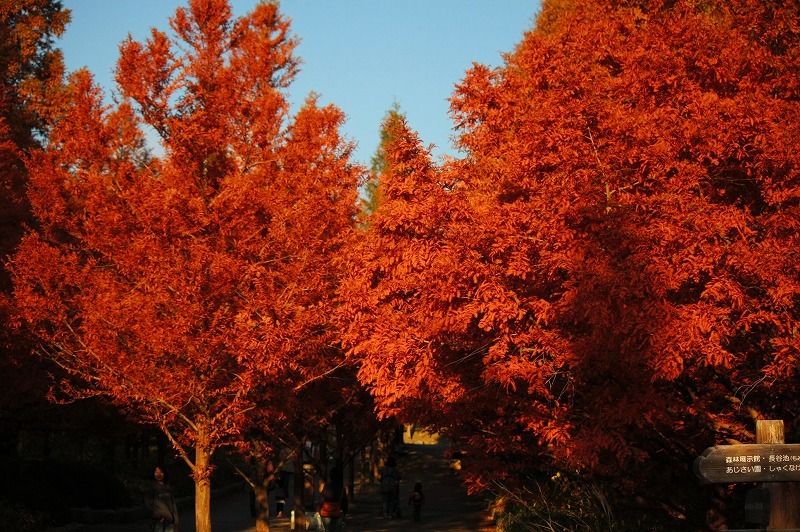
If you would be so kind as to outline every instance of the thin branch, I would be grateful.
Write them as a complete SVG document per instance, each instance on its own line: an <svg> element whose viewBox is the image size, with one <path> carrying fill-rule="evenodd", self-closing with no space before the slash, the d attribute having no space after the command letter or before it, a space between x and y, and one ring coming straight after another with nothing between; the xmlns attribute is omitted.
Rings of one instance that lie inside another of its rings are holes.
<svg viewBox="0 0 800 532"><path fill-rule="evenodd" d="M315 376L306 381L299 384L293 389L294 392L298 391L316 381L323 378L328 375L332 373L338 369L345 366L347 364L343 362L318 375Z"/></svg>

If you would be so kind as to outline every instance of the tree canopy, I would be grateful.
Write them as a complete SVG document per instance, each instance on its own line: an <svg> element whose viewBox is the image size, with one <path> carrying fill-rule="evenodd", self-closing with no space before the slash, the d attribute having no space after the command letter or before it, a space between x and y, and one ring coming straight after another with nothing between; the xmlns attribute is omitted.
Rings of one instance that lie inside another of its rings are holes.
<svg viewBox="0 0 800 532"><path fill-rule="evenodd" d="M692 490L672 490L672 483L696 484L687 465L705 447L720 441L752 441L753 417L795 418L800 306L798 250L798 115L800 12L797 4L753 1L545 2L538 24L496 70L476 64L452 95L452 112L465 158L437 169L407 126L387 149L390 171L381 177L381 205L371 219L366 242L356 253L356 275L348 282L347 339L383 412L426 412L440 428L470 446L479 458L469 473L475 488L526 476L519 473L563 471L607 480L684 518L699 520Z"/></svg>
<svg viewBox="0 0 800 532"><path fill-rule="evenodd" d="M284 417L293 391L339 364L330 314L339 272L331 261L354 225L358 184L363 170L349 161L352 145L338 132L344 115L333 106L320 107L312 97L291 120L284 91L297 71L296 42L275 3L261 3L250 13L234 21L227 0L192 0L170 19L172 36L154 29L144 44L128 38L121 46L116 78L123 100L109 107L85 70L70 75L68 106L55 123L45 149L29 157L30 197L37 224L25 237L13 261L16 301L22 317L41 342L40 351L75 377L64 384L73 395L107 394L139 419L161 425L193 470L197 486L197 530L208 530L210 455L219 445L236 442L255 417L247 415L257 407L261 424ZM164 156L154 156L145 143L144 124L157 131Z"/></svg>
<svg viewBox="0 0 800 532"><path fill-rule="evenodd" d="M30 363L30 344L10 326L13 311L10 299L12 287L6 264L7 257L15 250L23 234L23 225L31 223L30 207L25 196L27 177L24 160L31 151L40 147L50 121L62 98L63 66L60 52L54 46L54 39L61 35L69 18L69 12L56 0L26 0L17 2L5 2L0 5L0 263L0 319L5 324L0 335L0 376L5 384L0 392L0 419L17 424L29 414L25 408L43 403L49 382L46 375L53 368L41 363ZM3 440L16 437L17 427L3 426Z"/></svg>

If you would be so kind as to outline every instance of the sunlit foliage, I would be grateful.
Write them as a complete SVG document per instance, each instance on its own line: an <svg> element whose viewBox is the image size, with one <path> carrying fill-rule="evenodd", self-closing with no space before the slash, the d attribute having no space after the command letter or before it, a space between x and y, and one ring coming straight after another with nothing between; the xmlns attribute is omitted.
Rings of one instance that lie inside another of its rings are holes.
<svg viewBox="0 0 800 532"><path fill-rule="evenodd" d="M499 70L476 64L453 93L452 111L465 159L437 168L412 131L400 127L387 154L391 169L380 180L381 205L370 221L368 238L354 259L356 274L349 282L348 340L384 413L422 415L479 456L465 472L476 488L520 481L533 471L562 471L600 479L683 522L705 520L689 463L705 446L724 441L753 441L754 417L796 419L800 306L799 229L800 47L800 6L795 2L703 1L545 2L538 28L531 29Z"/></svg>
<svg viewBox="0 0 800 532"><path fill-rule="evenodd" d="M37 223L12 261L19 311L41 342L40 350L75 377L65 384L74 396L105 394L143 421L160 425L192 468L197 488L197 530L209 531L210 455L221 445L237 441L254 419L279 426L291 407L291 392L338 365L334 331L329 322L334 288L340 276L331 261L353 225L361 168L348 161L353 146L338 133L344 115L332 106L320 107L312 97L291 120L284 90L297 72L296 41L274 3L260 3L251 13L234 20L226 0L192 0L170 19L171 34L154 30L144 43L129 39L122 43L115 77L123 100L109 107L87 71L75 72L69 79L69 104L53 128L46 148L29 159L30 197ZM155 157L146 142L144 125L156 130L164 155Z"/></svg>

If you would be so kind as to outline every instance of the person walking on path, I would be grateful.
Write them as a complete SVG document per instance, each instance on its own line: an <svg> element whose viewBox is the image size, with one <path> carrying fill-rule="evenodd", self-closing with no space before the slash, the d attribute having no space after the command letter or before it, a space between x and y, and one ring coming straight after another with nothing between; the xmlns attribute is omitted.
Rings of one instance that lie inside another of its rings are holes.
<svg viewBox="0 0 800 532"><path fill-rule="evenodd" d="M420 521L421 517L421 510L425 503L425 496L422 490L422 482L417 482L414 487L409 497L409 505L412 506L413 514L413 521Z"/></svg>
<svg viewBox="0 0 800 532"><path fill-rule="evenodd" d="M383 499L382 512L382 516L391 518L396 517L400 517L399 502L399 487L401 476L396 466L396 461L394 457L389 457L385 465L381 468L380 475L380 491Z"/></svg>
<svg viewBox="0 0 800 532"><path fill-rule="evenodd" d="M151 519L150 528L152 532L178 532L179 518L179 514L170 488L168 482L168 474L165 466L156 466L153 475L154 480L151 487L147 493L147 504L151 511Z"/></svg>
<svg viewBox="0 0 800 532"><path fill-rule="evenodd" d="M290 473L280 470L277 476L275 495L276 509L276 517L283 519L286 502L289 495L289 489Z"/></svg>

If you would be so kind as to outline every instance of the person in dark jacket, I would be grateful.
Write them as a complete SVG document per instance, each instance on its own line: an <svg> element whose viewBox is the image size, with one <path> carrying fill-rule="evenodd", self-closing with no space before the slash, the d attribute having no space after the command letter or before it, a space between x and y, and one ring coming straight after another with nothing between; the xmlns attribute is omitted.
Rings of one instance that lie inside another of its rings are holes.
<svg viewBox="0 0 800 532"><path fill-rule="evenodd" d="M396 461L394 457L389 457L380 471L380 490L383 500L381 516L391 518L400 517L399 496L399 489L401 476L396 466Z"/></svg>
<svg viewBox="0 0 800 532"><path fill-rule="evenodd" d="M276 509L276 516L280 518L284 517L284 513L286 501L289 496L289 491L290 473L281 470L278 473L276 481L275 495Z"/></svg>
<svg viewBox="0 0 800 532"><path fill-rule="evenodd" d="M168 483L168 473L164 466L159 465L154 469L152 486L147 493L147 504L151 511L151 530L154 532L178 532L179 516L171 490Z"/></svg>

